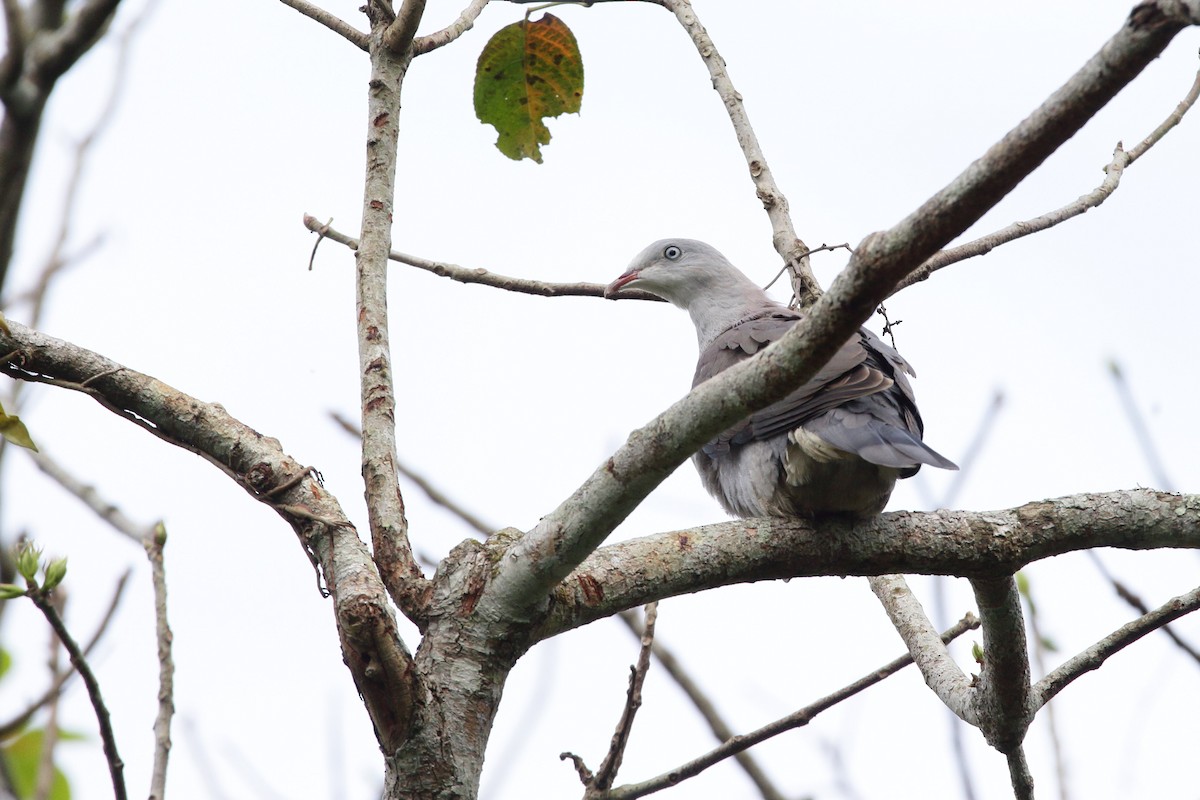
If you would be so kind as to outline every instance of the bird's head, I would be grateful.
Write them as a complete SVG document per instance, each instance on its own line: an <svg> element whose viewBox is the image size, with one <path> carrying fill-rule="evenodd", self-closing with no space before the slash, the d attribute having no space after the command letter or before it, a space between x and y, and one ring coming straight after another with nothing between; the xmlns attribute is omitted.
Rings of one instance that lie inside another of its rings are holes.
<svg viewBox="0 0 1200 800"><path fill-rule="evenodd" d="M644 289L686 310L697 296L721 292L724 287L741 287L750 281L712 246L698 240L675 238L656 241L640 252L631 262L627 270L605 288L605 296L611 298L619 290L626 287Z"/></svg>

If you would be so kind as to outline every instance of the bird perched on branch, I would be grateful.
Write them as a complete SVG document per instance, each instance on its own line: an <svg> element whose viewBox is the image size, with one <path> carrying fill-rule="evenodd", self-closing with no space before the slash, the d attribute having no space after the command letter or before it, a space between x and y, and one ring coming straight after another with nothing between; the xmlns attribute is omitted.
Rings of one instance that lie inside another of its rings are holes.
<svg viewBox="0 0 1200 800"><path fill-rule="evenodd" d="M950 470L958 467L922 442L923 426L907 376L915 374L907 362L876 335L862 327L816 375L781 400L749 416L705 445L693 458L705 486L728 513L741 517L846 515L865 518L882 512L898 478L912 477L924 464ZM653 243L635 257L627 270L604 290L607 297L627 286L646 290L689 312L696 329L700 351L693 387L775 342L803 316L776 302L709 244L690 239L665 239Z"/></svg>

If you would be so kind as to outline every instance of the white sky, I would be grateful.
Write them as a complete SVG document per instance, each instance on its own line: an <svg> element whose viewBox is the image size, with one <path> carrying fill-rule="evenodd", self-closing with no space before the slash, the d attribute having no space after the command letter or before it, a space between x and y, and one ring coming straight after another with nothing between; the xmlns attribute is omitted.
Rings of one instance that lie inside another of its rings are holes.
<svg viewBox="0 0 1200 800"><path fill-rule="evenodd" d="M357 446L326 418L330 409L358 417L351 254L327 241L307 272L313 237L300 224L305 211L358 234L367 66L362 52L274 0L163 3L139 41L121 112L96 153L73 232L78 245L101 233L105 243L58 283L42 328L224 407L319 470L364 531ZM1158 485L1121 408L1106 362L1122 364L1176 489L1200 484L1194 303L1200 291L1195 243L1200 120L1190 119L1127 172L1121 190L1102 207L1059 228L946 270L888 303L900 351L915 364L929 443L960 459L997 389L1005 406L955 505L983 511L1066 494ZM473 64L487 37L525 9L497 1L461 41L418 60L405 82L395 248L432 258L544 280L611 280L649 240L676 235L707 239L763 282L777 269L768 227L721 104L690 42L665 9L637 3L555 8L580 39L587 81L581 116L553 120L544 165L510 162L492 146L496 133L473 118ZM1120 26L1130 2L695 3L724 58L806 242L856 242L906 215L1039 104ZM168 791L173 798L373 797L382 768L370 727L338 652L329 608L290 529L207 464L130 427L84 397L38 389L23 413L39 444L139 520L166 518L179 711ZM391 292L401 458L488 520L527 529L571 491L632 431L686 392L695 360L689 320L668 305L535 298L457 284L396 265ZM898 655L902 646L860 578L740 586L662 603L658 633L690 666L738 731L751 729L821 696ZM1156 634L1072 686L1055 702L1073 798L1170 797L1195 792L1193 757L1200 726L1197 668ZM114 717L132 795L147 787L156 684L148 571L139 548L115 536L14 452L5 471L4 531L28 530L51 552L70 556L68 623L85 638L125 566L136 570L121 616L94 660ZM598 765L618 714L636 643L618 624L603 621L534 649L512 673L483 776L486 799L579 796L575 772L556 757L569 749ZM909 671L755 752L791 797L958 797L943 710ZM1094 188L1117 140L1133 145L1165 117L1191 85L1200 35L1189 30L1123 94L972 231L979 234L1057 207ZM63 81L50 110L28 200L10 293L35 276L57 223L69 146L89 125L112 72L112 45L102 45ZM1041 562L1028 571L1057 663L1133 617L1083 554ZM647 778L711 747L707 730L655 667L621 782ZM686 464L615 533L614 540L724 518ZM9 608L2 639L19 661L0 689L0 717L41 690L46 634L29 609ZM1153 606L1197 584L1197 555L1181 552L1100 555ZM80 800L112 796L83 691L75 685L64 710L68 726L94 738L61 751ZM459 522L404 486L416 548L437 558L469 533ZM739 769L726 763L672 791L673 799L753 796ZM1003 759L966 731L980 798L1010 797ZM928 469L896 490L891 508L922 508L944 496L952 476ZM1045 797L1055 785L1044 713L1030 732L1028 756ZM431 1L422 33L453 20L459 4ZM326 0L325 7L360 26L359 0ZM826 286L846 259L837 251L814 259ZM953 619L971 607L965 581L950 583ZM1200 644L1200 619L1177 627ZM929 606L932 581L912 581ZM954 651L970 666L969 639Z"/></svg>

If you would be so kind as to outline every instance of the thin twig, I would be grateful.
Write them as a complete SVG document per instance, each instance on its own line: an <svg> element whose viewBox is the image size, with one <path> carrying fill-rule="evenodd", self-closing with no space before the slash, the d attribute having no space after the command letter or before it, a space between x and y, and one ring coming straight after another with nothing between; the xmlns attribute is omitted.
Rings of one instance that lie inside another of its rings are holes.
<svg viewBox="0 0 1200 800"><path fill-rule="evenodd" d="M472 0L457 19L445 28L425 36L417 37L414 42L414 52L419 55L441 47L454 41L472 28L475 21L490 0Z"/></svg>
<svg viewBox="0 0 1200 800"><path fill-rule="evenodd" d="M472 269L444 262L434 261L391 250L388 256L390 260L416 267L440 276L466 284L479 284L515 292L550 297L577 296L604 297L605 284L583 282L569 283L554 283L506 276L480 268ZM307 228L323 237L357 250L358 240L336 230L306 214L303 221ZM663 302L661 298L640 290L623 290L616 295L620 299L637 299Z"/></svg>
<svg viewBox="0 0 1200 800"><path fill-rule="evenodd" d="M1098 553L1094 550L1087 550L1087 554L1101 573L1109 582L1118 596L1144 616L1150 612L1149 606L1122 582L1115 577L1105 566ZM1200 652L1176 633L1170 625L1164 624L1161 629L1174 643L1198 664L1200 664Z"/></svg>
<svg viewBox="0 0 1200 800"><path fill-rule="evenodd" d="M109 712L102 698L99 685L82 651L66 629L65 625L45 594L40 590L35 589L28 595L50 624L70 656L71 661L83 680L97 717L101 737L116 800L128 800L123 775L123 763L118 753Z"/></svg>
<svg viewBox="0 0 1200 800"><path fill-rule="evenodd" d="M620 719L611 740L609 751L597 771L589 790L602 793L610 788L619 770L630 737L635 716L642 704L642 689L650 664L650 658L654 639L658 602L654 601L645 606L645 619L641 636L641 645L636 666L632 668L626 702Z"/></svg>
<svg viewBox="0 0 1200 800"><path fill-rule="evenodd" d="M1142 414L1133 396L1132 389L1125 377L1120 365L1116 360L1110 360L1108 364L1110 374L1123 409L1141 451L1159 488L1165 491L1175 491L1173 483L1167 474L1156 445Z"/></svg>
<svg viewBox="0 0 1200 800"><path fill-rule="evenodd" d="M775 249L792 271L793 290L801 306L807 308L821 295L820 286L812 272L807 254L811 250L798 238L791 219L788 201L776 183L746 112L741 95L735 88L727 72L724 59L719 54L711 38L696 16L689 0L665 0L664 4L676 17L689 35L709 71L714 89L718 93L729 116L757 193L771 222Z"/></svg>
<svg viewBox="0 0 1200 800"><path fill-rule="evenodd" d="M930 277L935 271L967 259L986 254L998 246L1046 229L1100 206L1118 187L1125 168L1143 155L1177 125L1200 96L1200 71L1198 71L1191 88L1185 97L1165 120L1149 136L1128 152L1118 143L1111 161L1105 168L1105 178L1097 188L1073 202L1056 210L1029 220L1014 223L997 231L959 246L943 250L928 259L893 289L892 294Z"/></svg>
<svg viewBox="0 0 1200 800"><path fill-rule="evenodd" d="M173 683L174 665L172 655L173 635L167 619L167 586L165 576L163 548L166 542L166 527L159 523L153 532L142 541L151 566L152 583L154 588L157 650L159 665L158 711L154 722L154 737L155 745L149 795L150 800L163 800L165 793L166 770L171 744L170 731L172 718L175 710L173 700Z"/></svg>
<svg viewBox="0 0 1200 800"><path fill-rule="evenodd" d="M1111 634L1064 663L1041 680L1033 688L1032 694L1035 706L1043 705L1055 696L1071 682L1088 672L1099 668L1108 658L1149 633L1178 618L1200 608L1200 587L1171 599L1158 608L1119 628Z"/></svg>
<svg viewBox="0 0 1200 800"><path fill-rule="evenodd" d="M115 505L103 499L93 486L85 484L43 451L37 452L30 451L29 456L42 471L68 492L77 498L115 530L135 542L141 542L153 529L153 525L147 526L136 523L128 517Z"/></svg>
<svg viewBox="0 0 1200 800"><path fill-rule="evenodd" d="M304 0L279 0L281 2L338 34L363 51L368 49L369 36L338 17Z"/></svg>
<svg viewBox="0 0 1200 800"><path fill-rule="evenodd" d="M75 673L74 664L55 676L52 683L43 694L11 719L0 724L0 740L8 738L24 727L37 712L55 699L62 691L66 683ZM127 569L118 580L106 611L95 631L83 650L84 657L89 655L108 629L113 618L132 571Z"/></svg>
<svg viewBox="0 0 1200 800"><path fill-rule="evenodd" d="M722 742L733 738L736 734L721 715L713 702L688 672L672 651L662 644L661 639L655 638L652 648L653 655L688 698L708 724L717 741ZM757 788L763 800L785 800L785 796L773 783L748 749L734 754L734 758ZM616 615L636 636L641 637L643 628L637 614L630 609Z"/></svg>
<svg viewBox="0 0 1200 800"><path fill-rule="evenodd" d="M54 770L54 753L60 738L61 730L59 724L60 695L56 694L47 706L48 714L42 727L43 733L41 747L36 768L35 786L33 796L34 800L49 800L53 784ZM62 645L56 636L51 637L48 665L52 674L59 674ZM60 590L52 594L49 599L60 616L65 612L66 593Z"/></svg>
<svg viewBox="0 0 1200 800"><path fill-rule="evenodd" d="M817 715L831 707L880 682L913 662L911 654L905 654L841 689L789 715L749 733L731 738L704 755L651 779L638 784L629 784L614 788L606 796L606 800L632 800L673 786L688 778L693 777L709 767L741 751L786 731L806 725ZM943 643L948 643L964 633L979 626L979 620L971 614L970 613L940 636Z"/></svg>

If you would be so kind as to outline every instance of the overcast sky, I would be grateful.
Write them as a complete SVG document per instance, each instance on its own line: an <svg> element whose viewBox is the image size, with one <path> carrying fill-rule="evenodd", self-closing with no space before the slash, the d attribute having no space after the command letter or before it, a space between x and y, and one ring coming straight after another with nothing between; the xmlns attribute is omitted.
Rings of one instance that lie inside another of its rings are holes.
<svg viewBox="0 0 1200 800"><path fill-rule="evenodd" d="M104 238L56 284L42 328L225 408L318 470L361 529L366 530L357 445L327 418L330 410L358 418L352 255L326 241L307 270L314 238L300 223L306 211L357 236L364 156L366 55L275 0L165 0L138 39L119 113L97 150L71 230L76 247ZM945 270L888 302L898 348L913 364L929 444L960 461L998 391L1004 406L952 505L980 511L1075 493L1162 485L1138 444L1107 367L1119 362L1175 489L1200 486L1195 321L1200 120L1188 119L1127 173L1107 204L1055 229ZM672 235L706 239L764 284L778 268L767 221L704 65L669 11L636 2L553 9L577 34L587 75L581 115L552 120L543 165L507 160L472 111L474 62L490 34L521 17L525 7L495 1L466 37L415 62L404 87L394 248L420 256L537 279L610 281L647 242ZM22 412L39 444L137 520L165 519L177 679L172 798L373 798L383 771L369 723L340 658L329 607L291 530L208 464L146 435L82 396L38 387ZM1033 110L1122 24L1127 2L694 3L722 55L807 244L851 242L897 222ZM687 391L695 360L694 332L685 314L664 304L518 296L394 266L389 300L397 380L399 457L494 525L527 529L571 492L625 437ZM663 602L658 635L686 661L739 732L786 714L893 659L903 648L861 578L742 586ZM1073 798L1193 796L1200 715L1197 667L1156 634L1069 688L1054 703ZM68 623L82 636L93 627L120 571L135 568L121 614L94 660L113 713L132 795L147 787L156 683L149 577L140 548L115 535L13 452L5 470L3 526L70 558ZM617 717L636 643L618 623L600 622L537 647L512 672L482 779L487 800L578 797L578 779L557 755L567 749L598 765ZM944 709L911 670L757 751L789 797L958 797ZM1132 146L1162 121L1192 84L1200 34L1187 30L1139 79L967 235L971 237L1064 205L1098 185L1118 139ZM112 78L113 46L104 42L61 82L44 126L8 294L36 276L58 223L70 147L90 124ZM1028 569L1053 666L1133 617L1085 554L1044 561ZM711 747L701 721L654 667L621 782L647 778ZM686 463L614 535L614 540L725 519ZM1099 553L1105 564L1154 606L1198 583L1196 553ZM41 691L46 632L29 609L9 609L2 640L19 661L0 687L0 717ZM78 799L111 797L90 710L79 685L67 697L66 724L90 740L62 748ZM405 484L414 547L437 560L470 531ZM753 796L739 768L726 763L673 791L673 799ZM1003 758L965 730L980 799L1011 797ZM896 490L892 510L942 505L955 476L929 468ZM1031 729L1028 756L1044 797L1056 786L1044 712ZM422 33L450 23L460 5L431 1ZM953 620L972 607L965 581L947 583ZM813 258L826 286L847 259L837 250ZM325 0L324 7L361 27L360 0ZM114 28L125 26L143 5L127 0ZM912 581L930 609L932 580ZM1200 619L1177 627L1200 643ZM953 652L969 668L969 637Z"/></svg>

